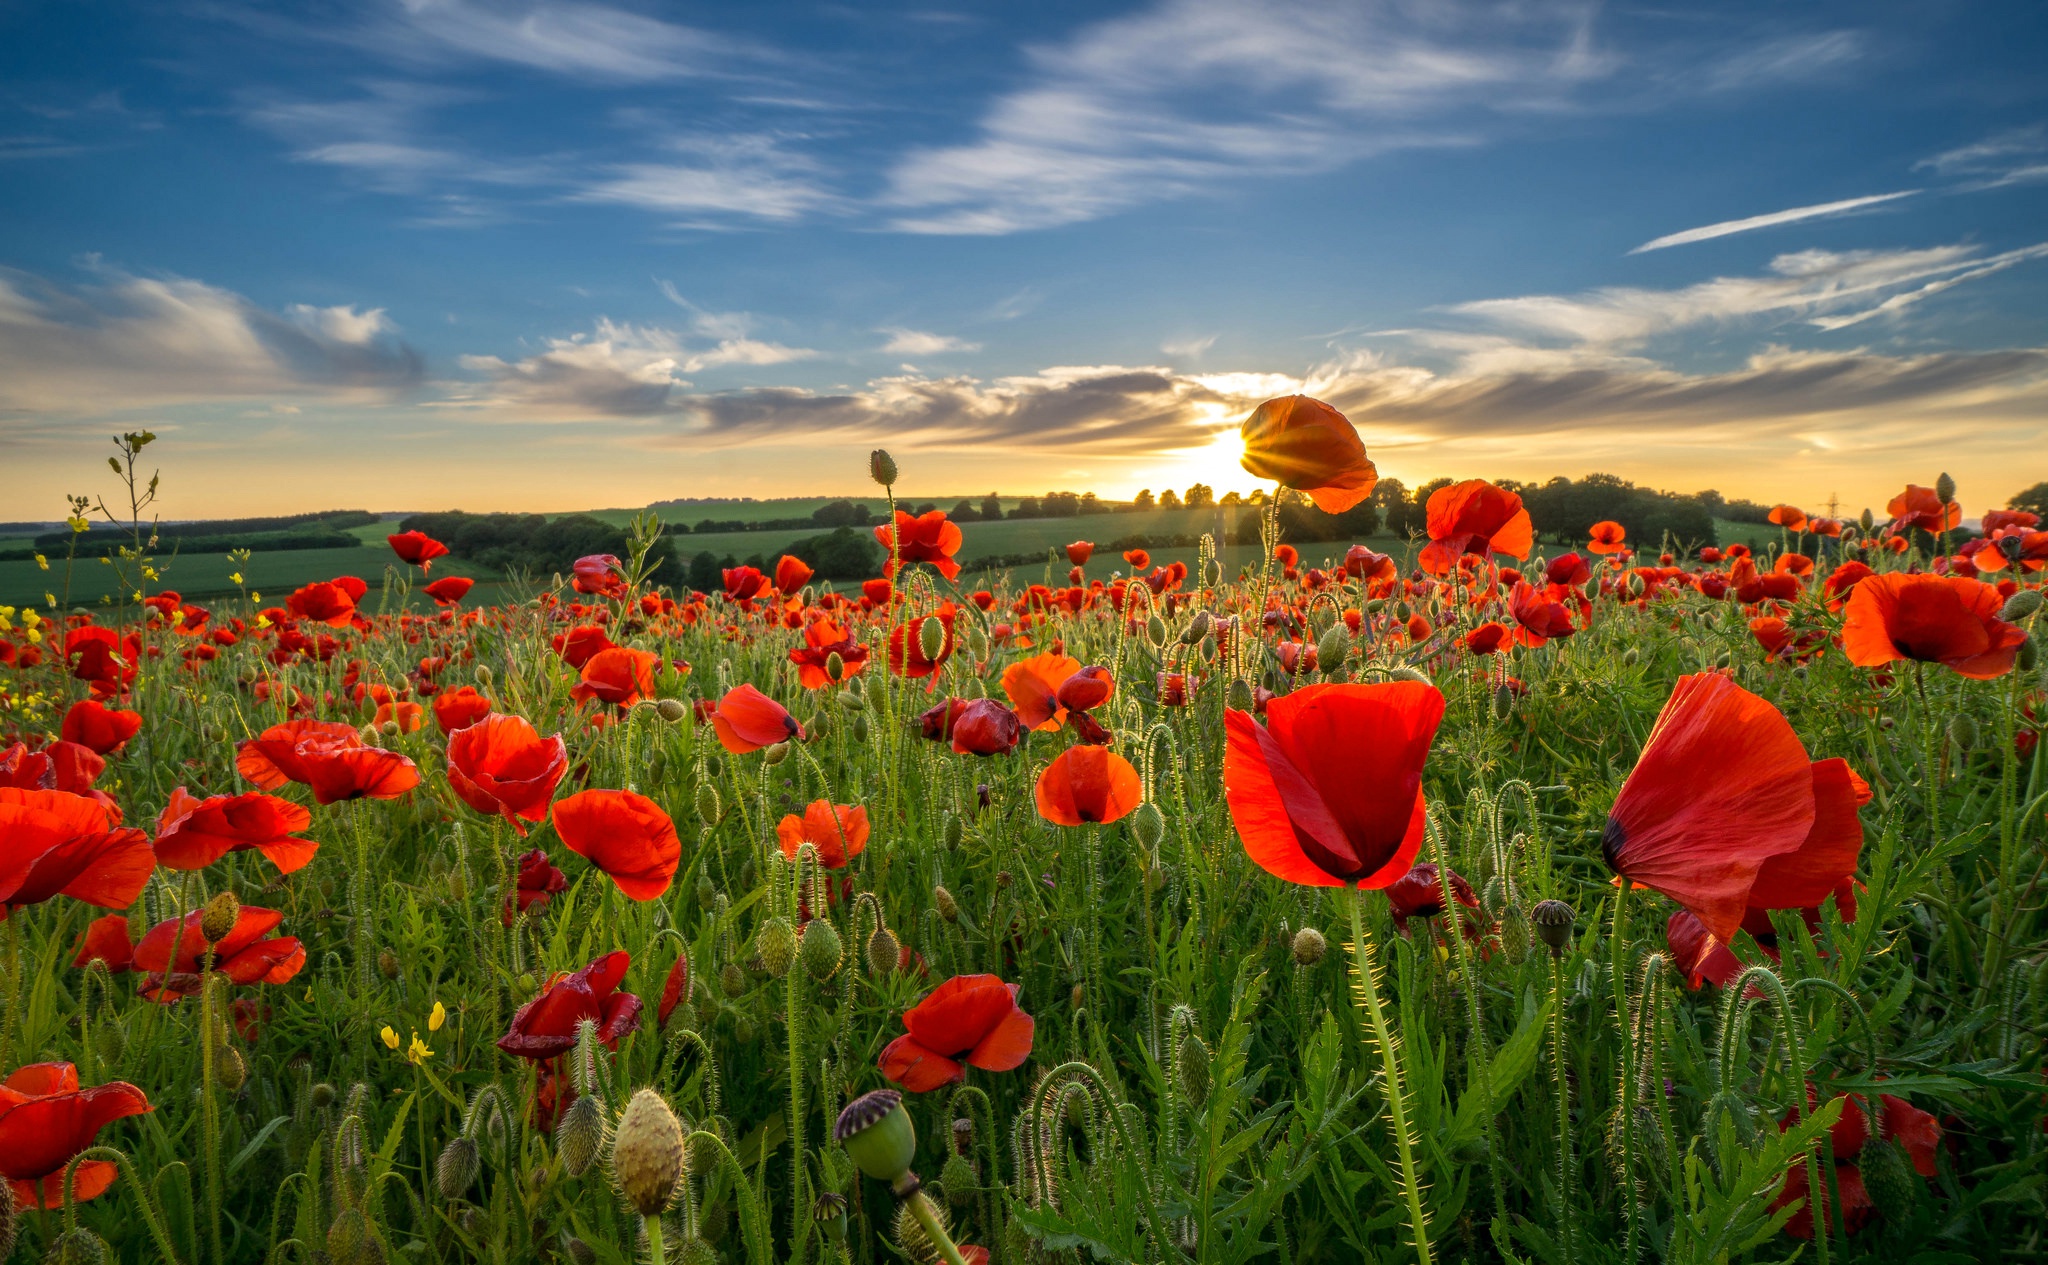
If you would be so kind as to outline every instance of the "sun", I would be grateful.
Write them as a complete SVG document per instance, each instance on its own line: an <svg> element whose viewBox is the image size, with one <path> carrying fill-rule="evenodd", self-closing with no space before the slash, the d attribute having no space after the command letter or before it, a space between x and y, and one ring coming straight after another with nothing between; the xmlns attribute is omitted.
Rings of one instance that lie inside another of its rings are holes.
<svg viewBox="0 0 2048 1265"><path fill-rule="evenodd" d="M1217 430L1208 443L1198 447L1175 450L1164 454L1153 475L1161 487L1170 486L1181 492L1194 483L1209 485L1218 497L1231 490L1249 491L1258 481L1244 470L1240 462L1244 450L1239 430L1235 425L1226 425Z"/></svg>

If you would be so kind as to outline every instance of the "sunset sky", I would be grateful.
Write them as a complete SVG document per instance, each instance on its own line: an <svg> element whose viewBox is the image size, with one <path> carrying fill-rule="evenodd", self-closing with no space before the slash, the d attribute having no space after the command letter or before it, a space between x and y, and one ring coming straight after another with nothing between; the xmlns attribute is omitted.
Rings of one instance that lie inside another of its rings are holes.
<svg viewBox="0 0 2048 1265"><path fill-rule="evenodd" d="M676 498L861 492L868 447L890 446L912 494L1255 486L1236 466L1234 423L1263 397L1304 390L1346 411L1385 475L1537 478L1602 470L1658 486L1859 509L1948 469L1970 515L2048 475L2048 5L2023 3L1618 4L1172 0L1163 3L749 4L16 0L0 12L0 520L61 518L65 491L104 491L108 434L145 425L159 432L167 518L345 507L563 510Z"/></svg>

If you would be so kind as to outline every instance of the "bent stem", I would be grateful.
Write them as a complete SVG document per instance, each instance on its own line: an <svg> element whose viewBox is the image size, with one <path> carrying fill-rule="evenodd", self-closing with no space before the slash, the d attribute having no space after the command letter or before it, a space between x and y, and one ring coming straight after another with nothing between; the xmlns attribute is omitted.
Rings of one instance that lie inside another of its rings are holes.
<svg viewBox="0 0 2048 1265"><path fill-rule="evenodd" d="M1638 1194L1634 1166L1635 1099L1634 1035L1628 998L1626 916L1630 880L1624 875L1617 890L1612 939L1612 978L1617 1018L1620 1033L1621 1095L1619 1132L1621 1157L1623 1212L1625 1221L1624 1264L1631 1265L1638 1259Z"/></svg>
<svg viewBox="0 0 2048 1265"><path fill-rule="evenodd" d="M965 1260L943 1224L938 1219L929 1200L920 1191L914 1193L904 1202L923 1230L929 1242L937 1248L942 1258L950 1265L965 1265Z"/></svg>
<svg viewBox="0 0 2048 1265"><path fill-rule="evenodd" d="M1378 993L1377 973L1364 911L1366 896L1362 889L1355 892L1350 909L1356 988L1363 1002L1382 1060L1392 1126L1398 1149L1404 1195L1408 1208L1419 1265L1431 1265L1426 1219L1421 1202L1398 1054Z"/></svg>

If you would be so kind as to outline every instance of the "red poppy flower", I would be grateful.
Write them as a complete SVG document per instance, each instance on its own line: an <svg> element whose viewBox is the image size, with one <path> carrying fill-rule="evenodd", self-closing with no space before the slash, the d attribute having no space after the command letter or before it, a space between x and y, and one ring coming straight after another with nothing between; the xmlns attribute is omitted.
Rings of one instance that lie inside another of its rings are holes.
<svg viewBox="0 0 2048 1265"><path fill-rule="evenodd" d="M1767 516L1769 522L1794 532L1803 531L1807 523L1807 517L1804 511L1794 505L1780 504L1771 509Z"/></svg>
<svg viewBox="0 0 2048 1265"><path fill-rule="evenodd" d="M552 865L545 850L537 848L519 856L515 890L507 894L502 916L503 923L509 927L515 912L524 913L536 906L544 908L554 895L566 889L568 880L560 869Z"/></svg>
<svg viewBox="0 0 2048 1265"><path fill-rule="evenodd" d="M15 909L41 903L61 894L104 908L125 909L140 894L156 861L144 831L118 827L108 807L95 799L65 791L0 787L0 921Z"/></svg>
<svg viewBox="0 0 2048 1265"><path fill-rule="evenodd" d="M885 606L892 599L893 587L889 579L876 578L863 581L861 585L863 600L874 607Z"/></svg>
<svg viewBox="0 0 2048 1265"><path fill-rule="evenodd" d="M948 709L943 726L950 735L952 748L957 754L985 756L1008 754L1022 741L1025 729L1017 714L992 698L966 701L956 700L940 705Z"/></svg>
<svg viewBox="0 0 2048 1265"><path fill-rule="evenodd" d="M931 616L940 622L942 633L940 650L937 656L927 656L923 649L921 630L924 619L914 618L898 624L891 630L888 651L890 671L896 675L912 678L934 677L956 649L954 626L959 611L951 602L941 604Z"/></svg>
<svg viewBox="0 0 2048 1265"><path fill-rule="evenodd" d="M1150 565L1151 559L1147 550L1140 548L1124 551L1123 557L1134 573L1146 570Z"/></svg>
<svg viewBox="0 0 2048 1265"><path fill-rule="evenodd" d="M547 805L567 769L566 747L559 734L542 739L524 717L490 713L454 733L447 746L447 775L451 787L464 802L480 813L501 815L523 836L521 821L538 822L547 814Z"/></svg>
<svg viewBox="0 0 2048 1265"><path fill-rule="evenodd" d="M1627 547L1625 543L1626 534L1625 527L1620 523L1609 520L1593 524L1590 530L1589 552L1605 555L1623 552Z"/></svg>
<svg viewBox="0 0 2048 1265"><path fill-rule="evenodd" d="M1874 574L1873 569L1860 561L1850 560L1838 565L1823 583L1823 592L1830 612L1839 612L1846 603L1849 595L1860 581Z"/></svg>
<svg viewBox="0 0 2048 1265"><path fill-rule="evenodd" d="M537 996L518 1008L505 1035L495 1043L506 1053L538 1061L555 1059L575 1047L579 1025L586 1018L596 1023L598 1040L612 1049L622 1037L638 1029L642 1001L635 995L617 991L630 965L629 953L620 949L598 957L580 971L555 975Z"/></svg>
<svg viewBox="0 0 2048 1265"><path fill-rule="evenodd" d="M492 712L493 702L473 686L465 685L452 690L446 690L436 695L431 703L437 726L444 735L450 735L463 728L474 724Z"/></svg>
<svg viewBox="0 0 2048 1265"><path fill-rule="evenodd" d="M1092 556L1095 547L1092 542L1084 541L1075 541L1065 546L1065 553L1072 565L1078 567L1085 566Z"/></svg>
<svg viewBox="0 0 2048 1265"><path fill-rule="evenodd" d="M807 689L823 689L835 683L826 670L828 660L835 653L841 657L842 678L857 675L865 669L869 655L868 647L854 640L850 634L829 619L818 619L806 625L804 631L805 645L791 650L787 658L798 667L800 684Z"/></svg>
<svg viewBox="0 0 2048 1265"><path fill-rule="evenodd" d="M446 545L417 530L412 530L397 534L387 535L387 541L395 553L403 562L420 567L423 572L429 570L432 560L448 554L449 550Z"/></svg>
<svg viewBox="0 0 2048 1265"><path fill-rule="evenodd" d="M80 940L72 965L83 968L96 959L102 961L112 974L125 973L133 968L133 945L129 932L127 916L121 913L104 915L89 923Z"/></svg>
<svg viewBox="0 0 2048 1265"><path fill-rule="evenodd" d="M812 577L815 571L808 563L792 555L785 554L779 558L774 571L774 587L785 594L798 592Z"/></svg>
<svg viewBox="0 0 2048 1265"><path fill-rule="evenodd" d="M0 1174L6 1177L16 1204L50 1210L62 1207L65 1169L77 1155L93 1146L100 1130L116 1120L154 1110L141 1089L120 1081L81 1090L75 1067L68 1063L38 1063L19 1068L0 1087ZM103 1194L117 1178L118 1166L112 1161L95 1159L79 1162L72 1179L73 1199L83 1202Z"/></svg>
<svg viewBox="0 0 2048 1265"><path fill-rule="evenodd" d="M1419 554L1418 564L1434 575L1447 575L1462 557L1470 555L1484 560L1493 554L1526 559L1534 543L1532 521L1519 496L1483 480L1470 480L1441 488L1430 497L1426 509L1426 527L1430 542Z"/></svg>
<svg viewBox="0 0 2048 1265"><path fill-rule="evenodd" d="M1059 653L1042 653L1010 665L1004 672L1000 682L1004 691L1011 700L1018 719L1027 729L1049 731L1058 729L1065 718L1066 710L1058 701L1058 691L1063 683L1081 669L1079 661Z"/></svg>
<svg viewBox="0 0 2048 1265"><path fill-rule="evenodd" d="M676 961L666 977L657 1009L657 1027L664 1027L673 1011L679 1003L689 996L691 980L690 962L686 951L678 954Z"/></svg>
<svg viewBox="0 0 2048 1265"><path fill-rule="evenodd" d="M83 699L71 705L63 719L60 732L63 740L76 743L100 755L117 752L138 733L142 723L142 716L136 711L111 709L92 699Z"/></svg>
<svg viewBox="0 0 2048 1265"><path fill-rule="evenodd" d="M660 661L656 653L627 647L611 646L598 652L582 666L578 684L571 689L571 697L579 702L593 700L626 708L655 693L654 672Z"/></svg>
<svg viewBox="0 0 2048 1265"><path fill-rule="evenodd" d="M1432 918L1444 913L1443 891L1438 866L1431 861L1418 864L1386 888L1390 911L1398 925L1407 918ZM1454 871L1449 875L1453 897L1459 905L1474 909L1480 908L1479 899L1468 881Z"/></svg>
<svg viewBox="0 0 2048 1265"><path fill-rule="evenodd" d="M1959 504L1953 500L1943 503L1934 489L1910 484L1888 503L1887 512L1893 516L1886 531L1896 534L1911 528L1919 528L1934 534L1952 530L1960 525L1962 512Z"/></svg>
<svg viewBox="0 0 2048 1265"><path fill-rule="evenodd" d="M312 860L320 845L314 841L291 837L310 827L311 814L305 807L259 792L199 799L181 787L175 788L157 824L156 861L173 870L203 869L231 851L258 850L285 875L297 871Z"/></svg>
<svg viewBox="0 0 2048 1265"><path fill-rule="evenodd" d="M556 638L554 645L559 656L571 667L579 670L600 652L614 646L602 627L595 625L582 625L573 628Z"/></svg>
<svg viewBox="0 0 2048 1265"><path fill-rule="evenodd" d="M1463 640L1468 653L1480 656L1495 654L1510 638L1510 631L1507 626L1497 621L1490 621L1470 630Z"/></svg>
<svg viewBox="0 0 2048 1265"><path fill-rule="evenodd" d="M1114 680L1107 668L1099 665L1088 665L1061 682L1057 694L1057 703L1071 713L1090 711L1105 702L1113 695L1115 687Z"/></svg>
<svg viewBox="0 0 2048 1265"><path fill-rule="evenodd" d="M300 743L294 756L307 773L307 783L317 802L324 805L358 798L397 799L419 785L420 773L412 760L398 752L360 745L342 746L316 741Z"/></svg>
<svg viewBox="0 0 2048 1265"><path fill-rule="evenodd" d="M1267 725L1262 727L1247 712L1226 711L1225 791L1233 820L1252 860L1279 878L1304 885L1385 888L1408 872L1422 843L1426 813L1420 784L1423 766L1445 707L1443 695L1433 686L1411 681L1371 685L1329 684L1306 686L1266 703Z"/></svg>
<svg viewBox="0 0 2048 1265"><path fill-rule="evenodd" d="M213 947L214 967L236 984L284 984L296 976L306 960L306 952L296 937L264 938L282 922L281 912L246 905L241 907L235 926ZM146 997L167 1004L199 991L199 973L207 947L202 931L203 908L192 911L181 920L167 920L150 929L134 950L133 967L151 973L142 990Z"/></svg>
<svg viewBox="0 0 2048 1265"><path fill-rule="evenodd" d="M1398 576L1398 566L1391 556L1375 552L1361 544L1351 546L1347 551L1344 560L1344 574L1363 582L1380 581L1390 582Z"/></svg>
<svg viewBox="0 0 2048 1265"><path fill-rule="evenodd" d="M1851 1162L1870 1138L1868 1102L1862 1095L1836 1095L1841 1107L1828 1133L1836 1163L1834 1178L1841 1195L1843 1227L1852 1235L1867 1225L1876 1209L1870 1200L1858 1165ZM1880 1094L1879 1137L1902 1146L1915 1171L1925 1179L1937 1173L1936 1155L1943 1135L1938 1119L1895 1095ZM1813 1207L1828 1208L1826 1182L1817 1201L1807 1198L1806 1164L1802 1161L1791 1166L1785 1185L1769 1206L1773 1212L1797 1200L1805 1201L1783 1227L1792 1238L1811 1239L1813 1231ZM1794 1109L1780 1124L1786 1126L1797 1122L1802 1114ZM1809 1084L1806 1102L1812 1107L1817 1096Z"/></svg>
<svg viewBox="0 0 2048 1265"><path fill-rule="evenodd" d="M351 624L356 614L355 598L338 582L320 581L302 586L293 592L288 601L289 613L300 619L336 627L345 627Z"/></svg>
<svg viewBox="0 0 2048 1265"><path fill-rule="evenodd" d="M728 752L742 754L804 735L803 729L786 709L750 684L741 684L726 693L716 704L711 720L718 739Z"/></svg>
<svg viewBox="0 0 2048 1265"><path fill-rule="evenodd" d="M556 831L570 850L586 858L613 880L624 894L637 901L654 900L668 890L681 859L681 845L672 819L655 801L629 790L590 789L568 797L554 805L552 816Z"/></svg>
<svg viewBox="0 0 2048 1265"><path fill-rule="evenodd" d="M722 569L721 574L725 597L728 602L743 605L751 603L768 585L768 579L756 568L749 566Z"/></svg>
<svg viewBox="0 0 2048 1265"><path fill-rule="evenodd" d="M378 704L373 717L373 724L381 729L388 725L395 725L399 733L412 733L418 731L423 722L424 709L419 703L393 699Z"/></svg>
<svg viewBox="0 0 2048 1265"><path fill-rule="evenodd" d="M1778 709L1717 672L1682 676L1657 719L1642 752L1610 812L1603 836L1603 853L1610 868L1630 882L1656 890L1693 912L1710 934L1726 942L1741 923L1749 892L1767 859L1799 848L1814 826L1816 814L1812 765L1798 737ZM1701 784L1702 769L1715 770L1711 787Z"/></svg>
<svg viewBox="0 0 2048 1265"><path fill-rule="evenodd" d="M625 584L622 564L618 556L607 554L580 556L572 565L572 587L579 594L621 597L625 596Z"/></svg>
<svg viewBox="0 0 2048 1265"><path fill-rule="evenodd" d="M913 1093L929 1092L966 1079L965 1064L989 1071L1010 1071L1022 1065L1030 1055L1035 1027L1033 1019L1016 1004L1020 985L1006 984L993 974L953 976L903 1015L906 1032L883 1049L877 1064L885 1077Z"/></svg>
<svg viewBox="0 0 2048 1265"><path fill-rule="evenodd" d="M469 592L474 584L474 580L468 577L451 575L432 582L424 586L423 591L439 606L451 606L460 602Z"/></svg>
<svg viewBox="0 0 2048 1265"><path fill-rule="evenodd" d="M801 845L809 842L816 850L820 864L829 869L841 869L864 849L870 834L869 818L865 808L857 805L835 805L825 798L808 804L801 818L794 814L785 815L777 825L778 842L784 855L794 860Z"/></svg>
<svg viewBox="0 0 2048 1265"><path fill-rule="evenodd" d="M1943 663L1966 678L1993 679L2011 670L2020 645L2026 640L2026 631L1997 617L2004 600L1994 586L1972 579L1924 574L1893 573L1871 576L1856 583L1846 603L1842 642L1851 664L1873 668L1900 659Z"/></svg>
<svg viewBox="0 0 2048 1265"><path fill-rule="evenodd" d="M1239 428L1244 447L1240 465L1255 476L1304 493L1325 513L1337 514L1353 508L1371 494L1377 482L1377 472L1355 428L1336 408L1301 394L1266 400L1246 418Z"/></svg>
<svg viewBox="0 0 2048 1265"><path fill-rule="evenodd" d="M1102 746L1086 745L1070 747L1048 765L1037 780L1035 796L1040 816L1055 824L1070 826L1114 822L1134 811L1142 800L1142 786L1135 768L1125 759Z"/></svg>
<svg viewBox="0 0 2048 1265"><path fill-rule="evenodd" d="M1580 587L1592 578L1592 573L1586 559L1575 552L1568 552L1552 560L1545 566L1545 579L1548 583L1563 586Z"/></svg>
<svg viewBox="0 0 2048 1265"><path fill-rule="evenodd" d="M932 563L947 580L957 578L960 568L954 557L965 539L960 528L948 520L945 512L937 509L916 517L899 510L895 515L894 526L883 524L874 529L876 540L893 555L884 563L884 575L894 579L896 565L923 562Z"/></svg>
<svg viewBox="0 0 2048 1265"><path fill-rule="evenodd" d="M287 721L267 728L256 737L238 744L236 766L242 776L263 790L274 790L290 782L308 783L311 775L297 753L298 744L305 742L340 747L361 746L361 738L353 726L339 722L302 719Z"/></svg>
<svg viewBox="0 0 2048 1265"><path fill-rule="evenodd" d="M1510 592L1507 603L1508 610L1519 626L1516 639L1527 645L1540 647L1552 639L1569 637L1576 632L1570 608L1549 593L1525 582L1518 582Z"/></svg>

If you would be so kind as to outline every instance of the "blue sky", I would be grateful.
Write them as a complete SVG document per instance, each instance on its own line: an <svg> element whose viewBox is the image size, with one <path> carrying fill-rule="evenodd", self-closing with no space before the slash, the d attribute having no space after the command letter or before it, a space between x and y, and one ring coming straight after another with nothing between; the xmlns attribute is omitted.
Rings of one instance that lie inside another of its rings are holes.
<svg viewBox="0 0 2048 1265"><path fill-rule="evenodd" d="M2048 11L2037 4L1593 5L1174 0L1136 5L496 4L467 0L271 4L19 2L0 9L0 484L11 518L57 517L63 491L88 487L113 429L157 429L172 516L327 506L565 509L682 496L856 491L869 446L889 444L915 490L1251 486L1235 466L1231 423L1266 395L1306 389L1347 410L1386 475L1532 477L1605 470L1662 486L1860 506L1949 468L1973 511L2048 473Z"/></svg>

